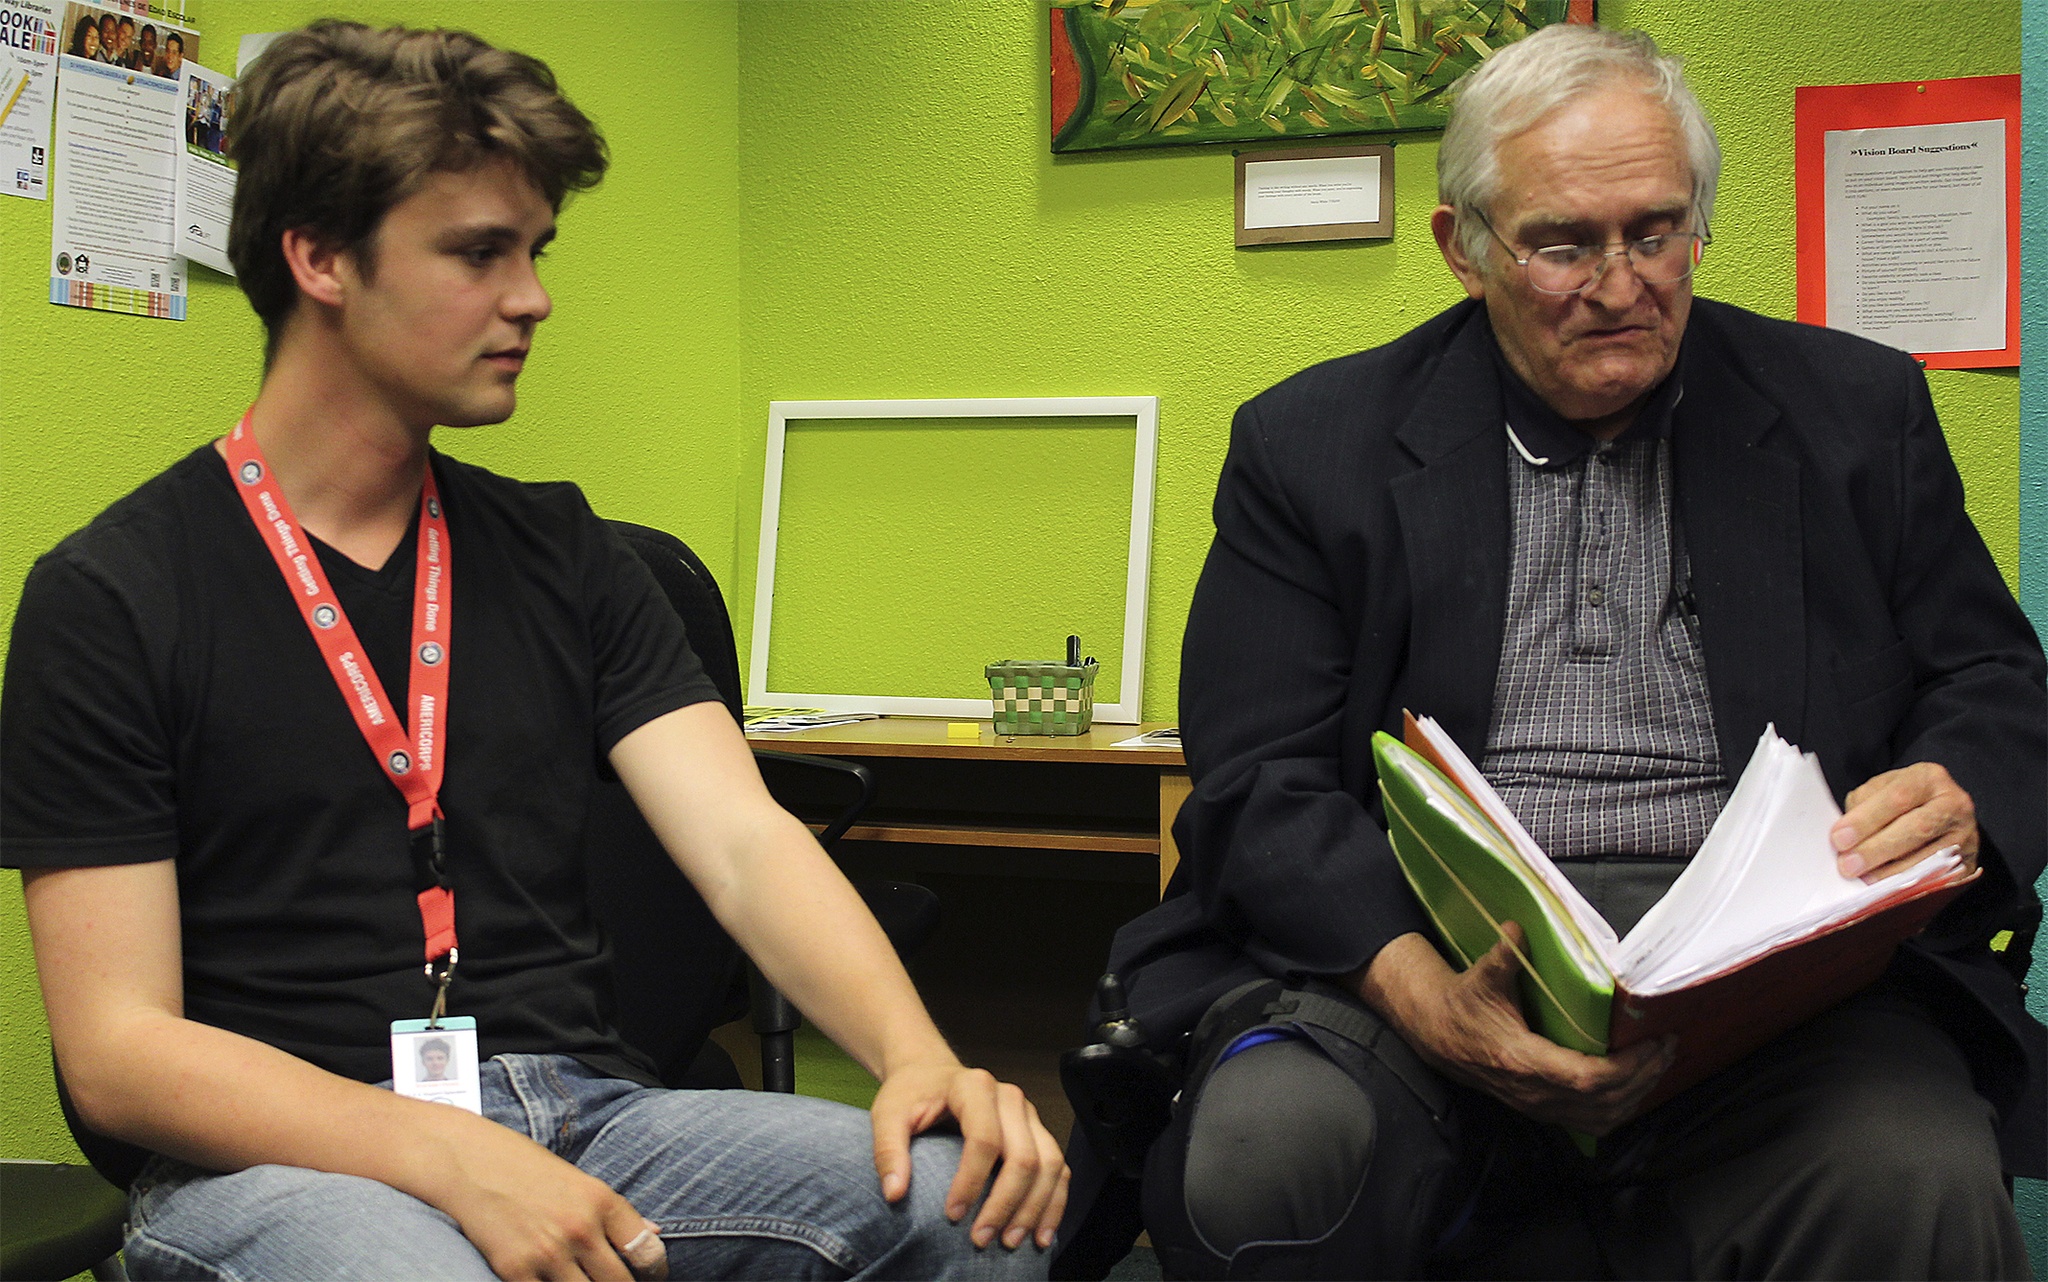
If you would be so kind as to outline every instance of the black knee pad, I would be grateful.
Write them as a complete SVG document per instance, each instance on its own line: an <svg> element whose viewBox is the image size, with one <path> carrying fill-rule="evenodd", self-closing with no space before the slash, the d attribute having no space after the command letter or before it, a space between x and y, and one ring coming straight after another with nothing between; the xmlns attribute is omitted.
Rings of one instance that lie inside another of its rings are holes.
<svg viewBox="0 0 2048 1282"><path fill-rule="evenodd" d="M1350 1213L1371 1162L1378 1126L1372 1098L1312 1042L1298 1036L1250 1048L1221 1064L1209 1075L1190 1119L1185 1153L1183 1201L1194 1230L1212 1250L1227 1258L1243 1245L1263 1241L1314 1241L1328 1236Z"/></svg>
<svg viewBox="0 0 2048 1282"><path fill-rule="evenodd" d="M1320 998L1304 1012L1276 982L1248 996L1227 996L1194 1040L1190 1077L1167 1131L1151 1153L1144 1186L1145 1220L1168 1277L1416 1277L1458 1194L1453 1175L1459 1156L1447 1091L1377 1019L1346 998L1341 1012ZM1225 1056L1247 1027L1271 1027L1285 1038Z"/></svg>

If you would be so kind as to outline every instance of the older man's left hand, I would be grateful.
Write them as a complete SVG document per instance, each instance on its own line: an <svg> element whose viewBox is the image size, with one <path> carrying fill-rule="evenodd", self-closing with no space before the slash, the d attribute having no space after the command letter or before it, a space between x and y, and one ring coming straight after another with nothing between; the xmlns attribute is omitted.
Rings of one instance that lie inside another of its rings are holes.
<svg viewBox="0 0 2048 1282"><path fill-rule="evenodd" d="M1873 777L1848 794L1848 810L1830 831L1841 873L1871 882L1902 872L1947 846L1956 846L1967 869L1974 870L1980 845L1973 800L1938 763L1920 762Z"/></svg>

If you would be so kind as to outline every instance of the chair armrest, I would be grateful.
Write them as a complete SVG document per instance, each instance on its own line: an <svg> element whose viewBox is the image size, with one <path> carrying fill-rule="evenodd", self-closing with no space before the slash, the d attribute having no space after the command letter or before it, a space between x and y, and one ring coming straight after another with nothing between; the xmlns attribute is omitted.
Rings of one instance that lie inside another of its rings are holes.
<svg viewBox="0 0 2048 1282"><path fill-rule="evenodd" d="M792 753L757 747L752 750L757 760L768 760L837 773L853 783L859 792L857 798L828 823L818 835L819 844L829 851L833 843L846 832L875 799L876 784L872 771L859 763L830 757Z"/></svg>

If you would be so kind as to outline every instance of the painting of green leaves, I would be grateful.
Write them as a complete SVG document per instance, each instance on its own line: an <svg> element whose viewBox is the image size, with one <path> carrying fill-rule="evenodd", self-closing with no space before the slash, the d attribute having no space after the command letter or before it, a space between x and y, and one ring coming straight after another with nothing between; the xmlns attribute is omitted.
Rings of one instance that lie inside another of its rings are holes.
<svg viewBox="0 0 2048 1282"><path fill-rule="evenodd" d="M1448 111L1447 90L1465 73L1506 44L1566 16L1570 0L1051 0L1052 150L1058 152L1442 128Z"/></svg>

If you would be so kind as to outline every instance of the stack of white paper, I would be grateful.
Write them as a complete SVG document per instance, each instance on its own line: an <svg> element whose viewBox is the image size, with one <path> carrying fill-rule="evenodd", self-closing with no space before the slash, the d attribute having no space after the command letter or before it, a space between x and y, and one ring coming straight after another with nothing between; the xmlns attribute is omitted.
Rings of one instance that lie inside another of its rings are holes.
<svg viewBox="0 0 2048 1282"><path fill-rule="evenodd" d="M1513 855L1547 888L1578 929L1560 932L1598 954L1615 981L1640 998L1681 988L1703 977L1732 969L1782 944L1818 931L1912 887L1954 875L1962 864L1952 846L1901 873L1870 884L1840 874L1829 833L1840 813L1817 761L1766 728L1737 786L1699 851L1663 898L1621 939L1530 837L1456 743L1430 718L1418 718L1420 731L1476 806L1510 840ZM1459 815L1461 825L1476 832L1483 827Z"/></svg>

